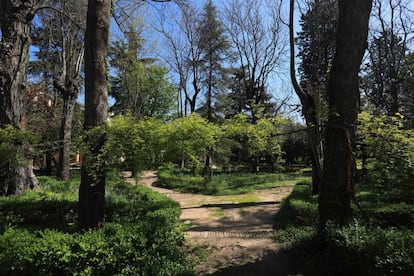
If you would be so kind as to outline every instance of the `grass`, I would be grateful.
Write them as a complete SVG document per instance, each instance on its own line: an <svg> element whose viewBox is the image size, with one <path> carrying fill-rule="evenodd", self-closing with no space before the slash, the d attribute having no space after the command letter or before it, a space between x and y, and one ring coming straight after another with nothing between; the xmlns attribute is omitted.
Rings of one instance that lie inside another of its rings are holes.
<svg viewBox="0 0 414 276"><path fill-rule="evenodd" d="M414 205L411 203L391 202L388 196L369 186L360 187L356 197L363 211L353 205L355 219L348 225L340 227L332 225L327 228L328 237L326 242L321 244L316 235L316 228L318 216L317 208L318 202L317 196L312 196L309 184L305 182L295 186L290 196L284 200L280 210L276 217L275 224L279 231L275 237L275 241L287 244L285 253L291 256L291 274L320 275L414 275L414 262L412 252L414 252L414 233L413 229Z"/></svg>
<svg viewBox="0 0 414 276"><path fill-rule="evenodd" d="M207 209L210 210L212 212L212 216L215 217L219 218L224 217L224 213L222 209L219 207L212 207Z"/></svg>
<svg viewBox="0 0 414 276"><path fill-rule="evenodd" d="M194 176L181 171L165 167L161 167L158 172L160 186L172 189L180 192L213 195L238 195L252 192L256 190L269 189L288 185L292 185L297 182L304 181L310 178L304 177L301 172L277 173L221 173L213 175L210 181L207 181L203 176Z"/></svg>
<svg viewBox="0 0 414 276"><path fill-rule="evenodd" d="M257 196L253 195L244 195L246 196L230 197L226 199L236 204L250 203L254 203L259 201L261 199Z"/></svg>

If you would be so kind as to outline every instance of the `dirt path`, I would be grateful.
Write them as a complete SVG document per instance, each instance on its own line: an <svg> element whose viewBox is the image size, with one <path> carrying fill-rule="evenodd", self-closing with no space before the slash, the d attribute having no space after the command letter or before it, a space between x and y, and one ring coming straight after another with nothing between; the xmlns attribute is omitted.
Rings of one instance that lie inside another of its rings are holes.
<svg viewBox="0 0 414 276"><path fill-rule="evenodd" d="M156 191L166 195L180 204L182 212L180 218L181 222L190 223L190 228L187 232L186 250L195 257L199 259L196 269L198 275L286 275L285 256L278 250L279 246L272 241L273 226L274 216L279 209L281 200L289 195L293 186L288 186L258 191L242 195L224 196L212 196L180 193L167 189L156 187L157 176L155 171L146 171L141 175L140 184L147 186ZM135 184L131 177L128 181Z"/></svg>

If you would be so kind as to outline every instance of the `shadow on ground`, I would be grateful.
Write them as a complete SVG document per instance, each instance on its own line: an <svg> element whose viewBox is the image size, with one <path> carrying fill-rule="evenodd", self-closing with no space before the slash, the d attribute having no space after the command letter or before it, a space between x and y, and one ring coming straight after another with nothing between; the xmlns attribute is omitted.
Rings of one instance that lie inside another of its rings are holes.
<svg viewBox="0 0 414 276"><path fill-rule="evenodd" d="M209 275L220 276L259 276L291 275L290 264L291 256L289 256L288 251L281 250L277 252L266 252L263 258L254 263L250 263L240 266L227 267L219 270Z"/></svg>

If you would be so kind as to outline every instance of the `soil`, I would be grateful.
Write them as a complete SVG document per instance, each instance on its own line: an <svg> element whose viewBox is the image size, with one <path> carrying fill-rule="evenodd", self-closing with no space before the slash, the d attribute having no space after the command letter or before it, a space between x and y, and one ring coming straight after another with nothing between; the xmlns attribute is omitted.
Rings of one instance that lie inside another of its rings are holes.
<svg viewBox="0 0 414 276"><path fill-rule="evenodd" d="M179 203L182 211L180 221L190 226L187 232L184 248L193 258L196 262L195 268L197 275L288 275L288 256L285 255L282 244L275 243L271 238L273 232L274 216L279 210L281 201L292 192L293 185L270 189L256 191L248 194L227 196L214 196L179 193L168 189L157 187L157 176L155 171L144 171L140 178L140 184L166 195ZM126 178L129 182L136 184L133 178Z"/></svg>

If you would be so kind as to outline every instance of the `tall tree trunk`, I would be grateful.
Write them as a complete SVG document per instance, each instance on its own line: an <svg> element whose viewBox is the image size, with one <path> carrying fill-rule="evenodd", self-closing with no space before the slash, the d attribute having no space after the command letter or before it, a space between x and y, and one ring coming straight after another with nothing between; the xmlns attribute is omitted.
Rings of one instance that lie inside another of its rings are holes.
<svg viewBox="0 0 414 276"><path fill-rule="evenodd" d="M302 113L305 118L307 129L307 134L310 144L311 149L312 171L312 194L319 194L322 177L322 169L321 162L322 152L320 144L321 142L321 134L319 128L318 111L316 99L319 100L319 97L315 97L304 91L300 86L296 78L295 66L294 27L293 29L294 15L294 0L290 0L289 30L290 48L290 73L291 79L295 92L299 98L302 106Z"/></svg>
<svg viewBox="0 0 414 276"><path fill-rule="evenodd" d="M312 194L315 195L319 194L322 180L322 174L321 161L322 151L321 151L319 146L321 142L320 141L320 137L321 135L319 130L316 126L312 127L308 126L307 132L311 147L311 153L312 175Z"/></svg>
<svg viewBox="0 0 414 276"><path fill-rule="evenodd" d="M85 114L84 129L88 130L101 125L106 121L108 105L107 98L108 93L107 89L108 85L107 80L107 64L106 62L110 20L111 0L88 0L87 26L85 36ZM96 156L100 153L105 141L105 135L103 134L99 137L89 137L89 147L85 153L84 159L81 172L81 182L79 190L79 218L78 225L79 229L86 229L98 227L103 224L104 220L105 198L105 171L104 164L105 160Z"/></svg>
<svg viewBox="0 0 414 276"><path fill-rule="evenodd" d="M76 105L76 101L80 92L78 85L68 86L66 91L63 94L64 99L63 114L62 120L60 128L59 140L62 141L62 145L59 149L59 158L57 174L58 178L65 181L69 180L70 176L70 154L72 142L72 123Z"/></svg>
<svg viewBox="0 0 414 276"><path fill-rule="evenodd" d="M41 5L44 1L10 1L2 0L0 3L0 27L1 31L0 52L0 127L11 125L17 128L24 128L24 113L23 98L25 94L26 70L29 53L30 39L30 25L37 7ZM29 148L27 145L16 145L16 150L23 153L22 159L18 166L10 169L8 173L0 178L0 194L18 194L23 192L30 188L34 188L38 186L38 182L33 172L32 157L28 152Z"/></svg>
<svg viewBox="0 0 414 276"><path fill-rule="evenodd" d="M351 217L351 201L354 191L354 165L355 131L357 120L359 96L358 75L360 64L367 45L368 22L372 4L372 0L339 0L339 17L336 44L336 51L329 80L328 92L329 112L325 138L326 142L323 171L323 180L319 197L320 233L324 232L327 222L332 221L339 224L347 223Z"/></svg>

